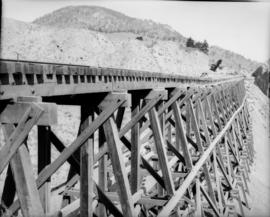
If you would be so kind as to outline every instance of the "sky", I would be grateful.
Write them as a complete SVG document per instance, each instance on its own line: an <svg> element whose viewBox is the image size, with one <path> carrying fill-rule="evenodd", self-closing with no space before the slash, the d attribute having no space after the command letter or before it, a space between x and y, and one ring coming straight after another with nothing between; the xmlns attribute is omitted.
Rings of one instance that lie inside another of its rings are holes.
<svg viewBox="0 0 270 217"><path fill-rule="evenodd" d="M202 42L205 38L210 45L216 45L221 47L241 54L246 57L260 62L264 62L270 58L270 2L201 2L167 1L142 1L112 0L108 1L102 0L97 1L85 0L2 0L3 16L23 21L30 22L39 17L62 7L72 5L93 5L106 7L123 13L129 16L144 19L150 19L157 22L170 25L174 29L186 37L191 37Z"/></svg>

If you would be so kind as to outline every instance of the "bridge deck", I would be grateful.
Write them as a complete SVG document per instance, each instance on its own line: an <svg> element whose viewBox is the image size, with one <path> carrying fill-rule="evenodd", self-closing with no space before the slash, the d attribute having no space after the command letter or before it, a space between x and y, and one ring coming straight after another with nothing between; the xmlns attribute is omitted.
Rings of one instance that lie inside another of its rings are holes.
<svg viewBox="0 0 270 217"><path fill-rule="evenodd" d="M140 90L158 88L172 88L184 85L205 85L220 82L226 82L242 78L233 76L218 79L193 77L177 75L171 75L162 73L143 71L122 69L110 68L103 68L80 65L75 65L43 62L23 61L0 59L1 68L0 75L0 99L6 99L18 96L48 96L71 95L91 93L117 91Z"/></svg>

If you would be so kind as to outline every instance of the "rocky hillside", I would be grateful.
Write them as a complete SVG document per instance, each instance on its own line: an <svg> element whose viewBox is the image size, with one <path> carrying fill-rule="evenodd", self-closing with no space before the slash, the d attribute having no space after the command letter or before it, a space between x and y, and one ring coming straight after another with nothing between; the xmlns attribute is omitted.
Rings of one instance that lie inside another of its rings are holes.
<svg viewBox="0 0 270 217"><path fill-rule="evenodd" d="M34 24L52 26L62 28L68 27L72 28L92 30L100 32L110 33L121 32L129 32L146 36L153 38L157 38L165 40L175 40L184 42L185 38L181 34L177 32L167 25L157 23L150 20L143 20L130 17L123 14L106 8L94 6L68 6L70 7L65 7L39 18L33 21Z"/></svg>
<svg viewBox="0 0 270 217"><path fill-rule="evenodd" d="M228 73L237 73L252 74L261 64L235 53L216 46L210 46L208 56L198 50L185 47L187 39L168 25L157 23L150 20L143 20L127 16L119 12L111 10L106 8L94 6L69 6L60 9L36 19L31 23L25 23L8 19L4 19L2 32L3 36L2 45L2 52L1 56L5 58L16 58L18 53L20 59L25 59L62 62L112 67L122 67L124 68L183 74L188 75L198 75L208 70L210 65L221 59L223 70L218 70L217 74Z"/></svg>
<svg viewBox="0 0 270 217"><path fill-rule="evenodd" d="M237 72L241 72L245 74L250 74L256 70L262 63L261 63L254 61L234 52L221 48L217 46L211 46L209 50L209 54L210 64L216 63L220 58L222 60L222 64L220 64L224 67L230 68L232 70Z"/></svg>
<svg viewBox="0 0 270 217"><path fill-rule="evenodd" d="M203 72L208 70L208 56L197 50L187 48L175 41L155 39L145 36L138 40L141 34L129 33L108 33L100 32L84 28L65 27L42 25L35 23L24 23L17 21L4 18L2 31L1 58L9 58L16 59L18 54L19 59L55 62L80 64L104 67L111 67L160 72L166 73L190 75L199 75Z"/></svg>
<svg viewBox="0 0 270 217"><path fill-rule="evenodd" d="M101 7L91 6L71 6L62 8L33 21L33 23L40 25L52 26L60 28L66 28L66 27L92 30L105 33L128 32L156 39L175 41L182 45L185 45L187 39L179 33L167 25L157 23L150 20L142 20L130 17L118 12ZM246 58L241 55L225 49L215 46L210 46L209 53L210 64L214 63L219 59L223 60L222 66L234 71L250 74L261 64Z"/></svg>

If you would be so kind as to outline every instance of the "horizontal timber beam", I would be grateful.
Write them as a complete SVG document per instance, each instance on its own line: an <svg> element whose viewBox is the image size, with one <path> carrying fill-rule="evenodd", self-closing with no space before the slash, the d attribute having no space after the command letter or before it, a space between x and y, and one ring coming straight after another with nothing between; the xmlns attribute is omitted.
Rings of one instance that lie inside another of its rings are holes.
<svg viewBox="0 0 270 217"><path fill-rule="evenodd" d="M56 63L27 61L17 60L0 59L1 68L0 75L0 99L7 99L19 96L55 96L103 92L146 89L163 88L172 88L180 86L205 85L214 83L227 82L242 79L242 77L233 76L220 79L193 77L177 75L171 75L163 73L134 70L112 68L85 66L87 65L76 65Z"/></svg>

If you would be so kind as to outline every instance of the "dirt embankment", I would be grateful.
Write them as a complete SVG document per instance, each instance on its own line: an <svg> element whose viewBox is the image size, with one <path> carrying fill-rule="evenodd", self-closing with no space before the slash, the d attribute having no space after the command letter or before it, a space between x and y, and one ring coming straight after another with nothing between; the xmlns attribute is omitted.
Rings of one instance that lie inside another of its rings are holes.
<svg viewBox="0 0 270 217"><path fill-rule="evenodd" d="M269 116L269 100L257 86L251 81L247 81L246 83L248 106L251 117L253 129L253 134L255 153L255 160L251 170L249 187L250 191L250 196L249 194L251 210L246 210L247 216L253 217L255 216L268 217L270 212L270 173L269 175L270 167L270 158L269 160L270 151Z"/></svg>

